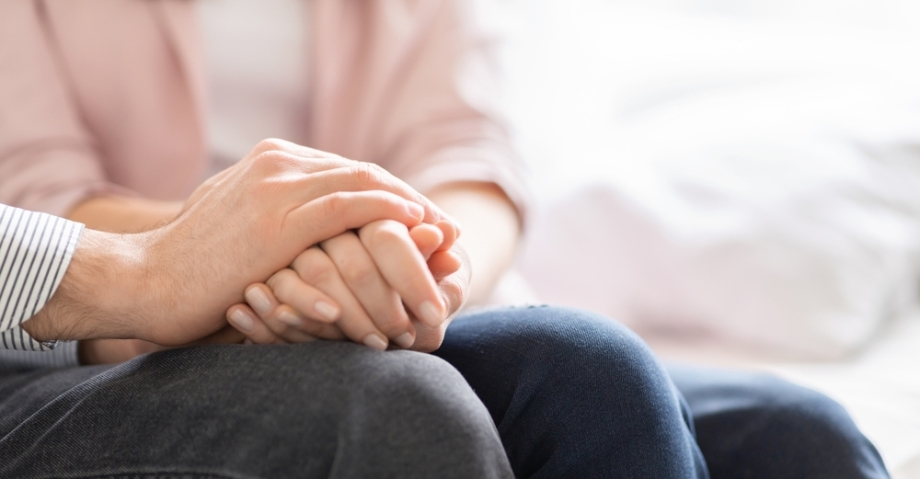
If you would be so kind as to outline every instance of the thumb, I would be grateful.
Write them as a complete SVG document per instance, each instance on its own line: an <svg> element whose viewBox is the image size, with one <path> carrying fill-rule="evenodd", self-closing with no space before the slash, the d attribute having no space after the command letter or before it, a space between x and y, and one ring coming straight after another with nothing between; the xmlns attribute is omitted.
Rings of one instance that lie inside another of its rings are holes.
<svg viewBox="0 0 920 479"><path fill-rule="evenodd" d="M361 191L359 192L337 192L313 200L289 212L285 221L282 236L285 245L298 253L315 244L377 220L390 219L411 227L419 224L424 217L425 212L422 206L404 199L394 194L382 191Z"/></svg>

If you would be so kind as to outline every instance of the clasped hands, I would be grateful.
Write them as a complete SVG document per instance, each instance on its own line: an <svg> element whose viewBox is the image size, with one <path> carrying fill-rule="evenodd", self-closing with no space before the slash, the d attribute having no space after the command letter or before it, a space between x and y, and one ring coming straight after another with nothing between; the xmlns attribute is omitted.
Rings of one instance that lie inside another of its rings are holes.
<svg viewBox="0 0 920 479"><path fill-rule="evenodd" d="M459 235L459 228L432 204L422 201L422 206L430 210L418 225L407 224L396 219L380 219L312 245L296 257L289 266L276 272L265 281L252 284L245 289L245 301L229 307L226 316L229 324L246 337L246 344L298 343L319 339L352 341L379 350L386 350L392 344L400 348L428 352L435 350L440 346L449 319L462 305L470 279L469 266L461 249L455 243ZM397 183L401 190L409 188L382 170L369 166L386 183ZM297 145L274 141L269 148L300 149ZM193 205L201 194L197 192L188 202ZM420 200L422 195L409 193L409 199Z"/></svg>
<svg viewBox="0 0 920 479"><path fill-rule="evenodd" d="M459 231L451 222L442 220L434 224L423 223L410 228L394 220L378 220L353 231L349 231L310 247L296 258L289 267L278 271L265 282L250 285L245 292L246 304L233 305L227 312L228 322L247 337L247 343L263 344L307 342L317 339L350 340L378 350L386 350L391 342L401 348L429 352L439 348L447 324L446 317L454 313L462 303L469 273L458 249L453 247Z"/></svg>
<svg viewBox="0 0 920 479"><path fill-rule="evenodd" d="M279 140L260 142L241 162L204 182L188 199L178 216L159 228L136 234L117 234L85 229L65 276L50 302L22 326L36 340L132 339L124 350L110 342L92 342L96 360L124 359L159 349L211 342L242 342L245 336L253 343L294 342L317 338L350 339L382 350L393 344L428 351L439 347L449 317L460 307L469 284L469 268L455 242L458 228L429 200L381 168ZM243 335L227 326L227 318Z"/></svg>

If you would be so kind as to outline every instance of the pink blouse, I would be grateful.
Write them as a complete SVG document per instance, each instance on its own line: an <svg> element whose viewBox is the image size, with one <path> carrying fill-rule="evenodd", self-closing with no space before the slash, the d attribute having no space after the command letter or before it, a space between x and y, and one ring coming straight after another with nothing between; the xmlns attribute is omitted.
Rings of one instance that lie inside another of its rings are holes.
<svg viewBox="0 0 920 479"><path fill-rule="evenodd" d="M0 203L61 215L89 196L117 192L181 201L197 186L208 164L205 78L202 43L194 5L188 0L138 0L115 2L107 0L0 1ZM308 124L304 136L309 146L358 160L376 162L424 193L441 184L462 181L493 182L501 186L523 215L526 198L521 163L515 153L498 107L494 52L500 37L478 24L472 1L462 0L310 0L310 67Z"/></svg>

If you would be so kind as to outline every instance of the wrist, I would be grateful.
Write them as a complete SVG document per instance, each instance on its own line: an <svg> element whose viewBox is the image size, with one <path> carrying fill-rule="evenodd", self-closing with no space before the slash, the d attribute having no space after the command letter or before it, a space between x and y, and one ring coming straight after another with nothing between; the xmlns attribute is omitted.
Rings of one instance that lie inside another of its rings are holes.
<svg viewBox="0 0 920 479"><path fill-rule="evenodd" d="M140 334L146 319L140 299L150 297L146 290L148 265L144 235L124 235L105 233L87 229L83 234L60 284L52 297L41 311L23 324L23 328L36 340L81 340L111 338L135 338Z"/></svg>

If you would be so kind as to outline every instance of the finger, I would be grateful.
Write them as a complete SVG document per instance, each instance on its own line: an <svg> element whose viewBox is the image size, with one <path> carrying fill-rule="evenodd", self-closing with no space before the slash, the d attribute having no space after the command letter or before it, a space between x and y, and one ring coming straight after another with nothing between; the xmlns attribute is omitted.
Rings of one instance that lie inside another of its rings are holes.
<svg viewBox="0 0 920 479"><path fill-rule="evenodd" d="M419 250L419 251L426 260L431 256L431 254L438 250L443 241L443 234L441 229L436 226L425 223L423 223L409 229L409 234L413 242Z"/></svg>
<svg viewBox="0 0 920 479"><path fill-rule="evenodd" d="M295 271L289 268L285 268L271 277L267 283L278 302L290 305L301 317L332 324L340 318L341 310L334 300L320 290L305 283ZM298 327L296 320L291 319L287 322L293 326Z"/></svg>
<svg viewBox="0 0 920 479"><path fill-rule="evenodd" d="M321 243L320 247L332 261L345 284L363 308L378 330L401 347L409 349L414 341L415 332L399 295L386 281L375 264L374 260L366 250L359 237L350 231Z"/></svg>
<svg viewBox="0 0 920 479"><path fill-rule="evenodd" d="M461 309L467 297L469 283L469 279L462 279L463 273L459 272L442 279L438 284L445 301L449 306L448 317L452 316Z"/></svg>
<svg viewBox="0 0 920 479"><path fill-rule="evenodd" d="M367 192L341 192L329 194L302 205L287 213L283 226L282 237L282 244L299 252L326 239L334 237L348 230L361 227L376 220L389 219L411 226L419 224L423 216L423 211L419 205L407 201L393 194L381 191L369 191Z"/></svg>
<svg viewBox="0 0 920 479"><path fill-rule="evenodd" d="M374 323L365 311L341 277L334 263L324 251L318 247L311 247L295 259L292 267L304 282L320 290L325 294L334 299L341 309L341 315L336 324L347 338L357 343L364 344L374 349L385 350L389 343L387 336L377 329Z"/></svg>
<svg viewBox="0 0 920 479"><path fill-rule="evenodd" d="M314 187L316 192L320 193L310 197L310 199L340 191L385 191L401 197L406 200L420 205L424 208L425 214L423 221L434 224L442 220L446 215L432 202L401 180L395 177L382 168L374 164L359 162L353 166L329 170L314 174L303 180L304 186L310 185ZM307 195L311 194L304 190Z"/></svg>
<svg viewBox="0 0 920 479"><path fill-rule="evenodd" d="M433 278L423 257L412 241L405 226L393 221L376 221L362 228L359 233L363 244L372 257L383 277L409 307L414 315L430 326L436 326L446 319L446 310Z"/></svg>
<svg viewBox="0 0 920 479"><path fill-rule="evenodd" d="M277 344L286 343L283 339L279 337L267 327L249 307L243 304L237 304L230 307L227 312L227 322L245 336L249 340L255 344Z"/></svg>
<svg viewBox="0 0 920 479"><path fill-rule="evenodd" d="M266 324L275 332L291 342L302 342L295 339L302 336L286 334L289 329L294 328L312 337L333 340L345 339L344 335L334 322L340 318L341 310L335 301L321 291L305 283L293 269L285 268L272 276L262 290L272 304L283 303L274 307L269 315L263 317L272 322ZM289 327L275 323L279 321Z"/></svg>
<svg viewBox="0 0 920 479"><path fill-rule="evenodd" d="M462 260L459 255L452 251L440 251L435 253L427 260L428 267L435 281L438 282L444 278L457 272L462 266Z"/></svg>
<svg viewBox="0 0 920 479"><path fill-rule="evenodd" d="M429 353L438 349L443 341L445 333L454 315L461 307L466 296L466 290L469 281L463 280L463 273L458 273L450 276L439 283L439 287L444 298L445 303L450 305L450 316L442 323L436 327L419 327L417 330L417 338L412 350Z"/></svg>
<svg viewBox="0 0 920 479"><path fill-rule="evenodd" d="M331 340L339 341L348 339L337 324L339 323L333 323L331 324L322 322L307 318L304 318L303 325L298 329L301 331L318 339Z"/></svg>
<svg viewBox="0 0 920 479"><path fill-rule="evenodd" d="M296 196L292 197L294 202L306 203L320 197L338 192L385 191L422 206L424 212L423 221L434 224L447 216L432 202L405 183L377 165L364 162L349 162L337 167L328 168L307 174L291 174L291 172L303 173L300 164L306 161L302 158L280 150L261 154L251 168L258 170L260 177L275 178L275 181L285 183ZM311 160L306 163L328 160Z"/></svg>
<svg viewBox="0 0 920 479"><path fill-rule="evenodd" d="M305 331L306 327L306 322L290 305L280 304L269 317L263 318L264 322L274 333L285 341L289 343L295 344L314 341L318 339L316 335L311 334ZM297 318L297 325L290 324L291 318ZM311 326L316 322L310 321Z"/></svg>
<svg viewBox="0 0 920 479"><path fill-rule="evenodd" d="M456 247L450 251L455 254L461 263L461 266L456 273L449 275L438 282L439 289L449 309L448 315L451 317L462 308L467 299L472 275L472 271L468 254L462 247Z"/></svg>
<svg viewBox="0 0 920 479"><path fill-rule="evenodd" d="M446 330L449 325L450 321L447 320L437 327L420 327L418 330L417 340L413 346L412 350L421 352L430 353L439 349L443 341Z"/></svg>
<svg viewBox="0 0 920 479"><path fill-rule="evenodd" d="M280 304L272 291L278 284L286 281L279 279L286 270L290 275L284 275L287 282L291 281L290 276L300 280L291 269L285 269L271 277L266 284L257 283L247 288L244 295L248 304L262 322L278 337L289 343L299 343L313 341L315 337L301 330L304 324L303 319L299 313L289 306Z"/></svg>
<svg viewBox="0 0 920 479"><path fill-rule="evenodd" d="M438 251L445 251L451 249L460 235L460 231L459 226L451 220L451 221L442 220L437 222L435 225L442 231L443 239Z"/></svg>

